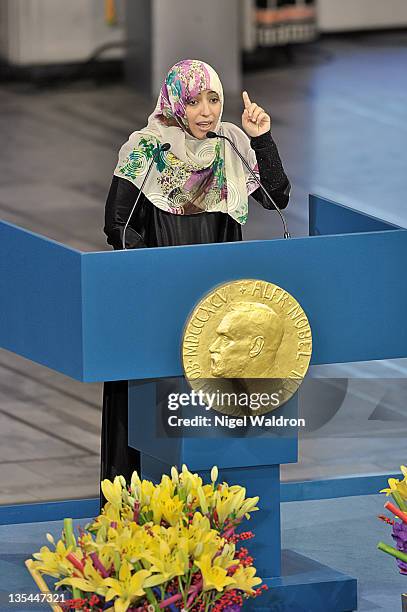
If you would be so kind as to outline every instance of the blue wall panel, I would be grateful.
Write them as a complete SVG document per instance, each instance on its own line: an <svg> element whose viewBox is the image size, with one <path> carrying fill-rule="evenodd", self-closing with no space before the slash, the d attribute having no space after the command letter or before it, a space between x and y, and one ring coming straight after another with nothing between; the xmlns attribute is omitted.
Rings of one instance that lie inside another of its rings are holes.
<svg viewBox="0 0 407 612"><path fill-rule="evenodd" d="M331 201L316 195L309 195L309 236L322 235L333 235L354 233L383 231L391 229L400 229L399 227L391 223Z"/></svg>
<svg viewBox="0 0 407 612"><path fill-rule="evenodd" d="M80 380L82 376L82 312L81 289L81 253L44 237L17 227L10 223L0 222L0 293L1 297L0 320L0 346L6 349Z"/></svg>

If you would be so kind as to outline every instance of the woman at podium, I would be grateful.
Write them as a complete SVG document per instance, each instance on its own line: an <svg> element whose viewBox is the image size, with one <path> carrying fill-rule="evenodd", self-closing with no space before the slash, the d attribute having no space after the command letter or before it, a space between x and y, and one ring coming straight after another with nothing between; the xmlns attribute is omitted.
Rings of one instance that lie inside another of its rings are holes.
<svg viewBox="0 0 407 612"><path fill-rule="evenodd" d="M114 249L169 246L237 241L242 239L241 228L248 218L248 194L252 195L265 209L286 208L289 198L290 184L284 171L278 151L271 135L271 120L266 111L251 100L247 92L243 92L242 129L222 120L224 98L222 84L215 70L206 63L196 60L185 60L174 65L169 71L162 85L156 106L145 128L132 133L121 149L106 203L104 231L108 242ZM127 446L127 381L105 382L103 401L101 458L101 480L121 474L129 481L133 471L139 468L139 453ZM249 171L231 144L222 135L231 141L249 165ZM275 204L259 189L259 180Z"/></svg>

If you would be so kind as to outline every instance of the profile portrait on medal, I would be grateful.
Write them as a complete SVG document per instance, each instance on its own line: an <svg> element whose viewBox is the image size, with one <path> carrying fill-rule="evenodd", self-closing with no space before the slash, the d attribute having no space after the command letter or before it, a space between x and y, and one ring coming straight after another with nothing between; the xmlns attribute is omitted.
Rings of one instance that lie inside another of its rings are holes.
<svg viewBox="0 0 407 612"><path fill-rule="evenodd" d="M257 414L264 414L282 406L296 393L304 378L310 363L312 347L312 333L306 314L296 299L283 288L270 282L256 279L240 279L216 286L199 301L186 322L182 345L182 354L185 376L193 389L219 398L210 407L219 412L233 416L246 416L252 414L249 398L261 394L270 396L278 394L278 402L268 403L266 398L264 404L255 408Z"/></svg>
<svg viewBox="0 0 407 612"><path fill-rule="evenodd" d="M277 377L276 357L284 335L284 322L270 306L256 302L238 302L232 304L216 329L216 338L209 347L211 362L211 373L213 377L232 378L273 378Z"/></svg>

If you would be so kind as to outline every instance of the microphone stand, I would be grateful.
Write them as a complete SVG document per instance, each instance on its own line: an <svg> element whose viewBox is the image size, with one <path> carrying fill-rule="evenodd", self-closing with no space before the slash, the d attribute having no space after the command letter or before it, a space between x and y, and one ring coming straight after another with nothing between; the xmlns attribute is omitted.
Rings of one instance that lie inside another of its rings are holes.
<svg viewBox="0 0 407 612"><path fill-rule="evenodd" d="M158 150L156 150L150 163L149 167L141 185L136 199L129 216L123 230L122 239L122 246L123 250L127 250L126 248L125 241L126 231L132 216L143 191L145 185L152 169L153 165L156 161L160 153L169 150L171 146L169 143L164 143L161 145L159 145Z"/></svg>
<svg viewBox="0 0 407 612"><path fill-rule="evenodd" d="M262 184L256 175L240 152L235 145L231 139L224 135L213 132L207 132L207 138L221 138L229 142L232 147L243 163L263 192L267 197L270 201L279 215L281 219L283 225L284 231L284 238L287 239L291 237L287 227L286 220L281 211L271 196Z"/></svg>

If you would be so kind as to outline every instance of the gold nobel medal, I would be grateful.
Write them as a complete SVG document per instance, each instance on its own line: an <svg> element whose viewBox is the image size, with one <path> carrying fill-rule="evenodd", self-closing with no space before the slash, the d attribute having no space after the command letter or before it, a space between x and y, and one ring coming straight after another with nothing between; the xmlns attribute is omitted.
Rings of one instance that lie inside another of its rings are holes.
<svg viewBox="0 0 407 612"><path fill-rule="evenodd" d="M214 398L212 407L220 412L231 415L265 414L287 402L298 389L308 369L312 351L312 335L307 317L298 301L282 288L272 283L259 280L243 279L220 285L204 297L197 305L187 320L182 341L182 359L185 376L194 391L201 392L204 399L209 394ZM250 400L254 397L256 401L254 411Z"/></svg>

